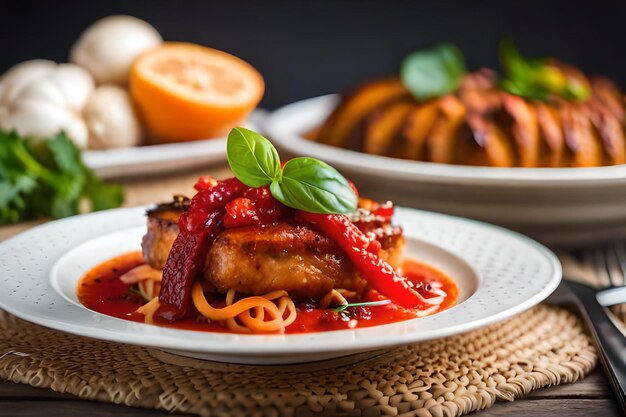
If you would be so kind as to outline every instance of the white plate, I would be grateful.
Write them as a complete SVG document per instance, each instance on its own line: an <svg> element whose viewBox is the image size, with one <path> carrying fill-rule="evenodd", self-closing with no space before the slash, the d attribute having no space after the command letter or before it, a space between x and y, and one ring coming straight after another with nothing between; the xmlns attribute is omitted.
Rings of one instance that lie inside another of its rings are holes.
<svg viewBox="0 0 626 417"><path fill-rule="evenodd" d="M366 154L317 143L304 138L303 134L319 126L336 106L339 98L336 94L301 101L284 107L271 114L263 124L264 130L276 145L292 155L311 156L321 159L340 169L357 183L363 194L381 199L391 199L405 205L483 220L524 232L548 244L570 246L597 243L601 241L626 237L626 165L594 168L500 168L464 166L412 161Z"/></svg>
<svg viewBox="0 0 626 417"><path fill-rule="evenodd" d="M132 176L157 174L161 175L168 172L205 166L225 161L226 149L226 137L194 141L114 149L98 151L94 150L82 152L85 164L93 170L100 178L116 178ZM255 109L243 125L253 130L259 130L267 111L260 109Z"/></svg>
<svg viewBox="0 0 626 417"><path fill-rule="evenodd" d="M78 280L85 272L98 263L118 254L139 249L140 239L145 229L144 208L120 209L73 217L39 226L0 244L0 307L21 318L54 329L94 338L153 347L188 356L211 360L240 363L265 364L305 362L325 359L458 334L502 320L527 309L545 299L557 286L561 277L561 268L554 254L536 242L510 231L481 223L443 215L402 208L398 209L395 220L404 227L407 244L407 255L435 266L455 280L460 290L459 304L450 309L429 317L362 329L288 335L243 335L179 330L126 321L90 311L78 303L75 292Z"/></svg>

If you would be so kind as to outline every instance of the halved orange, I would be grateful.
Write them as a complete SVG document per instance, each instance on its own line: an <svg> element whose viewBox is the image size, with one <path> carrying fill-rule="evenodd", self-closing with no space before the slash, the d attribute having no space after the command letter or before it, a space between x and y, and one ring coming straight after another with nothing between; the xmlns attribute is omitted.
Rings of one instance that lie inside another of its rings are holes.
<svg viewBox="0 0 626 417"><path fill-rule="evenodd" d="M151 142L164 142L187 141L222 136L235 126L241 123L260 101L264 92L264 82L262 76L250 65L237 57L221 51L189 43L166 42L156 48L146 52L138 57L131 68L130 81L131 93L142 113L149 131Z"/></svg>

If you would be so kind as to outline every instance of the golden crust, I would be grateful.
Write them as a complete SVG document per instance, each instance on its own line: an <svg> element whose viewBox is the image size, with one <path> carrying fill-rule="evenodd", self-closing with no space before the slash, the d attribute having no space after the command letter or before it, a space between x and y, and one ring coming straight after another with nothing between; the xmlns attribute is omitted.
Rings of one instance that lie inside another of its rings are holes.
<svg viewBox="0 0 626 417"><path fill-rule="evenodd" d="M307 227L280 222L270 226L229 229L222 232L213 244L207 256L203 274L205 281L219 292L226 292L229 288L245 294L261 295L276 290L284 290L297 299L318 299L334 288L343 288L360 292L366 287L358 272L342 250L332 241L318 232ZM390 260L397 266L401 256L402 236L398 234L387 241L387 249L382 251L381 256Z"/></svg>
<svg viewBox="0 0 626 417"><path fill-rule="evenodd" d="M623 97L621 92L611 81L601 78L587 79L578 69L555 63L568 77L577 79L591 90L591 96L583 101L569 101L553 96L547 102L531 101L499 89L494 72L482 70L466 75L458 91L453 94L420 102L401 92L393 78L364 84L354 92L346 95L339 105L315 135L319 141L368 153L422 161L470 165L484 165L498 167L587 167L626 164L626 140Z"/></svg>
<svg viewBox="0 0 626 417"><path fill-rule="evenodd" d="M147 212L147 231L142 240L142 250L145 262L153 268L161 271L164 267L171 248L179 232L178 225L178 220L180 216L184 211L185 207L180 205L170 204L165 204Z"/></svg>

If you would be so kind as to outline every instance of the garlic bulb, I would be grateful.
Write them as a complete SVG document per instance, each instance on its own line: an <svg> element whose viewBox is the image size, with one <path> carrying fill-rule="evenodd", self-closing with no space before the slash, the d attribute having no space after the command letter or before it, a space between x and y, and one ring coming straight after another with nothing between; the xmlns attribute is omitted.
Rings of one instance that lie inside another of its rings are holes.
<svg viewBox="0 0 626 417"><path fill-rule="evenodd" d="M11 102L20 91L27 85L34 81L43 77L54 69L57 64L52 61L40 59L25 61L14 66L4 73L0 80L3 87L0 92L0 106L6 105Z"/></svg>
<svg viewBox="0 0 626 417"><path fill-rule="evenodd" d="M49 74L48 79L58 86L60 90L63 94L68 107L75 112L80 113L86 103L88 98L94 90L95 86L94 80L88 72L82 68L72 64L59 64L54 72Z"/></svg>
<svg viewBox="0 0 626 417"><path fill-rule="evenodd" d="M10 124L8 119L9 117L9 113L8 108L4 107L5 106L0 106L0 129L5 130L9 130L11 129Z"/></svg>
<svg viewBox="0 0 626 417"><path fill-rule="evenodd" d="M81 148L87 147L87 129L81 117L82 109L95 87L94 82L89 73L83 69L72 64L57 64L51 61L33 60L18 64L5 73L0 81L2 85L0 100L0 127L9 130L15 130L21 135L36 138L52 137L62 131Z"/></svg>
<svg viewBox="0 0 626 417"><path fill-rule="evenodd" d="M14 99L9 102L9 107L14 107L16 103L27 101L40 101L63 108L68 107L67 102L61 89L51 80L47 78L41 78L22 88Z"/></svg>
<svg viewBox="0 0 626 417"><path fill-rule="evenodd" d="M11 109L6 119L8 127L17 131L20 135L35 138L44 138L51 137L62 131L80 148L84 148L87 146L88 138L87 130L81 118L74 114L65 107L57 106L53 103L40 100L33 99L31 100L23 100L15 104Z"/></svg>
<svg viewBox="0 0 626 417"><path fill-rule="evenodd" d="M143 131L141 123L128 92L119 86L109 85L104 85L97 88L90 97L83 110L83 117L89 133L89 140L88 145L89 149L108 149L112 148L136 146L140 144L143 136Z"/></svg>
<svg viewBox="0 0 626 417"><path fill-rule="evenodd" d="M160 44L163 40L157 30L146 22L131 16L120 15L106 17L94 23L85 30L73 46L70 53L70 62L81 66L89 71L98 84L109 84L127 85L131 64L139 54Z"/></svg>

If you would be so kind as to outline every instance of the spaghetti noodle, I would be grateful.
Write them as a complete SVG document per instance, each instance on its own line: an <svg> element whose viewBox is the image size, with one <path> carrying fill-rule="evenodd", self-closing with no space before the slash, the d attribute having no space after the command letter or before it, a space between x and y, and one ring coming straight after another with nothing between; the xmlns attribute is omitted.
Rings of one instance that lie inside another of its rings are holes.
<svg viewBox="0 0 626 417"><path fill-rule="evenodd" d="M285 291L273 291L262 296L255 296L247 297L235 302L236 291L232 289L226 293L226 306L222 308L215 308L207 301L200 283L195 283L192 290L192 301L200 314L211 321L223 322L230 330L244 333L275 332L284 332L284 329L294 321L297 315L295 304ZM270 320L265 320L267 314Z"/></svg>
<svg viewBox="0 0 626 417"><path fill-rule="evenodd" d="M347 305L348 302L340 290L333 289L320 300L320 308L322 309L326 308L333 303L337 305Z"/></svg>
<svg viewBox="0 0 626 417"><path fill-rule="evenodd" d="M154 297L154 298L136 310L139 313L145 315L144 322L148 324L155 324L153 319L156 312L160 305L158 297Z"/></svg>

